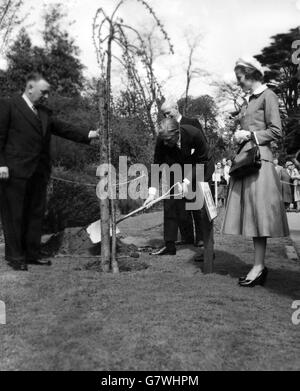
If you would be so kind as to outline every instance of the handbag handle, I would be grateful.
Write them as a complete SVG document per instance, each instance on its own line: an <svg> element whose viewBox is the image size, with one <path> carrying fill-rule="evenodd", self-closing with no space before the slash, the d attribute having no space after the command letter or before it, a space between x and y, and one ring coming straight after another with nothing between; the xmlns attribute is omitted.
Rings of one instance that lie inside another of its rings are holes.
<svg viewBox="0 0 300 391"><path fill-rule="evenodd" d="M247 140L246 140L241 144L240 145L240 146L237 153L241 153L240 152L247 143L252 141L256 146L259 146L257 142L256 137L254 137L254 133L253 131L249 131L251 134L251 138Z"/></svg>

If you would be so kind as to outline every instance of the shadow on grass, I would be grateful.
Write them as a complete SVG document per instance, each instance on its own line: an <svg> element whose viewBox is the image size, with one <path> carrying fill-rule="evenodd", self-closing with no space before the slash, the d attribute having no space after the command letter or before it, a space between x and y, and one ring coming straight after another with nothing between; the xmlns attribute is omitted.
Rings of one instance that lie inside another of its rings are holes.
<svg viewBox="0 0 300 391"><path fill-rule="evenodd" d="M300 271L291 270L286 268L278 269L268 267L269 271L269 275L264 288L267 290L283 296L287 296L295 299L300 296ZM244 263L238 256L222 251L215 251L216 258L214 264L214 274L230 276L235 280L242 276L246 276L252 266L253 265ZM203 262L195 262L193 258L188 261L196 266L195 267L203 272L204 265ZM236 285L236 280L232 282Z"/></svg>

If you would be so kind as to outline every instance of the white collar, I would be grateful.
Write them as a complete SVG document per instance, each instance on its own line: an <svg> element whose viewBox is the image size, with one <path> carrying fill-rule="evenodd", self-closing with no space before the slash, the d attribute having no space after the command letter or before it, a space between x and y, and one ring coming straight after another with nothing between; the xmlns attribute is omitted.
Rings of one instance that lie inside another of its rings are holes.
<svg viewBox="0 0 300 391"><path fill-rule="evenodd" d="M177 121L180 125L182 119L182 115L180 113L177 119Z"/></svg>
<svg viewBox="0 0 300 391"><path fill-rule="evenodd" d="M264 92L268 87L267 85L263 84L261 85L253 91L251 95L258 95Z"/></svg>
<svg viewBox="0 0 300 391"><path fill-rule="evenodd" d="M32 110L36 109L34 107L34 105L30 100L24 92L22 96L22 97L31 110Z"/></svg>
<svg viewBox="0 0 300 391"><path fill-rule="evenodd" d="M251 93L247 93L249 94L245 97L245 101L246 100L248 104L251 96L255 96L259 95L265 91L267 88L268 90L268 86L264 84L262 84Z"/></svg>

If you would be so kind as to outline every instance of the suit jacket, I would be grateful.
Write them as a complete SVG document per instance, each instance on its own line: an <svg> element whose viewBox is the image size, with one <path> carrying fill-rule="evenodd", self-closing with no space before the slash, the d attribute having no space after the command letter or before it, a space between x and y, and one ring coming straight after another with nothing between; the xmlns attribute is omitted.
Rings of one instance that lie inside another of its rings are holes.
<svg viewBox="0 0 300 391"><path fill-rule="evenodd" d="M155 149L154 164L160 164L158 165L166 164L171 167L174 164L180 164L183 169L184 164L189 164L192 166L192 170L188 172L185 176L193 185L195 188L196 180L196 164L204 164L204 179L208 182L212 177L215 168L214 165L214 161L208 144L203 134L196 128L190 125L180 125L181 141L181 147L180 148L176 146L172 148L165 145L161 137L158 136ZM158 184L151 184L156 188ZM182 170L184 176L184 170Z"/></svg>
<svg viewBox="0 0 300 391"><path fill-rule="evenodd" d="M201 134L202 134L206 141L207 142L208 142L207 138L199 121L195 118L190 118L183 116L182 117L180 123L180 125L189 125L194 127L200 130Z"/></svg>
<svg viewBox="0 0 300 391"><path fill-rule="evenodd" d="M43 106L38 107L39 117L34 114L22 97L19 96L8 100L4 99L0 100L0 167L7 166L11 176L19 178L29 178L37 169L49 177L51 169L50 143L52 134L71 140L88 144L90 141L88 137L89 131L53 118L50 110Z"/></svg>
<svg viewBox="0 0 300 391"><path fill-rule="evenodd" d="M242 107L241 112L239 117L241 126L243 130L247 130L256 134L262 159L273 162L273 156L271 148L271 142L280 140L282 137L282 127L279 109L278 99L275 93L271 89L267 89L260 94L252 96L249 104L245 103ZM251 149L254 143L248 142L243 148L244 151Z"/></svg>

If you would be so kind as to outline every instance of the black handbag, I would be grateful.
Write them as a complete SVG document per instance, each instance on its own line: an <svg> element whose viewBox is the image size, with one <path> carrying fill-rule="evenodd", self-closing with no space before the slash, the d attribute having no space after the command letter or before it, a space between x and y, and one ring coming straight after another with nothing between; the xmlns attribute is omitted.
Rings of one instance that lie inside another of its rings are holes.
<svg viewBox="0 0 300 391"><path fill-rule="evenodd" d="M260 151L255 139L251 139L242 144L242 145L233 161L231 169L229 173L230 176L237 179L241 179L254 174L258 173L262 165ZM247 148L245 145L249 143L255 144L251 148Z"/></svg>

